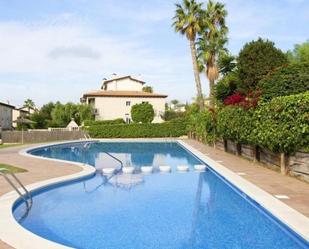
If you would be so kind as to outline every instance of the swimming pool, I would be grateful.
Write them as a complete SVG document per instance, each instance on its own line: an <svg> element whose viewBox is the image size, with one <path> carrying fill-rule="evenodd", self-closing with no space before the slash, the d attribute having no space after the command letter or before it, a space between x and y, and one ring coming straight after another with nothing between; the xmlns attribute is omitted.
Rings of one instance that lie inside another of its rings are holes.
<svg viewBox="0 0 309 249"><path fill-rule="evenodd" d="M30 151L31 155L87 163L99 169L95 175L81 180L44 189L36 192L33 197L33 206L27 217L20 222L23 227L36 234L45 238L67 246L78 248L257 248L308 248L308 244L257 204L225 180L209 167L207 171L202 173L194 171L193 166L202 162L179 144L175 142L127 142L115 143L98 142L90 144L85 148L84 143L64 144L41 148ZM108 181L101 173L100 169L106 167L118 167L117 163L106 155L104 151L108 152L120 159L126 165L132 166L138 169L143 166L153 166L168 165L172 166L172 173L155 173L147 175L139 173L130 176L120 175L115 176ZM22 203L18 202L13 209L14 215L18 221L26 209ZM175 168L179 165L188 165L191 170L186 173L178 173Z"/></svg>

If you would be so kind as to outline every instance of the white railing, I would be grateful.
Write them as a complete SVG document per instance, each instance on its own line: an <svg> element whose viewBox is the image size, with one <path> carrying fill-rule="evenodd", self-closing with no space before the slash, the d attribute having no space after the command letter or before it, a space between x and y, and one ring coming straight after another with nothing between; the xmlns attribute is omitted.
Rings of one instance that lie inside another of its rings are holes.
<svg viewBox="0 0 309 249"><path fill-rule="evenodd" d="M64 127L66 128L60 127L61 128L57 127L50 127L46 129L28 129L29 132L43 132L50 131L48 132L57 131L79 131L80 129L80 127Z"/></svg>

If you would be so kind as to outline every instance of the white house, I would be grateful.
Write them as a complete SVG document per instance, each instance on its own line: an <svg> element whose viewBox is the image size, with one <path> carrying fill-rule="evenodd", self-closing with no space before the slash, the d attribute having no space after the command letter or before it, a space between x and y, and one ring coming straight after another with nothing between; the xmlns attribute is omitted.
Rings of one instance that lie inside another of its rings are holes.
<svg viewBox="0 0 309 249"><path fill-rule="evenodd" d="M13 109L14 111L15 107L11 105L4 103L0 102L0 128L3 130L8 130L12 129Z"/></svg>
<svg viewBox="0 0 309 249"><path fill-rule="evenodd" d="M21 117L25 117L24 118L28 116L29 114L29 112L25 110L24 110L21 108L17 109L19 108L14 108L12 112L12 120L14 121ZM17 127L17 123L15 122L13 122L12 125L15 129Z"/></svg>
<svg viewBox="0 0 309 249"><path fill-rule="evenodd" d="M114 75L111 79L104 79L102 85L101 90L89 92L84 94L81 100L82 102L93 105L95 109L96 120L111 120L119 118L123 118L127 123L131 123L131 107L136 104L139 104L143 102L149 102L153 107L155 112L155 116L153 122L158 123L163 122L161 116L165 110L165 99L168 95L144 92L142 89L145 82L141 80L131 76L116 77L118 76Z"/></svg>
<svg viewBox="0 0 309 249"><path fill-rule="evenodd" d="M32 114L38 111L38 109L36 108L24 106L18 109L18 110L26 112L29 114Z"/></svg>

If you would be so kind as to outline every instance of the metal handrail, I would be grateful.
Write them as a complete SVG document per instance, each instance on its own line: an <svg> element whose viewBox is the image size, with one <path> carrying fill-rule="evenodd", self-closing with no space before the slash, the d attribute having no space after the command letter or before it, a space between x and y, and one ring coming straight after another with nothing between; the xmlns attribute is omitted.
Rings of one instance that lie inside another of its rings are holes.
<svg viewBox="0 0 309 249"><path fill-rule="evenodd" d="M117 169L115 174L120 173L118 172L122 171L123 167L123 162L119 159L108 152L104 151L102 152L106 154L115 160L120 163L121 166L120 169Z"/></svg>
<svg viewBox="0 0 309 249"><path fill-rule="evenodd" d="M26 188L13 172L10 171L4 168L0 168L0 176L4 176L3 177L9 184L18 194L25 203L27 208L26 212L25 213L20 219L19 221L22 221L28 214L32 206L33 202L32 197L28 190ZM23 190L25 193L26 194L22 194L22 193L19 189L7 175L10 175L19 185Z"/></svg>
<svg viewBox="0 0 309 249"><path fill-rule="evenodd" d="M27 204L28 202L27 200L29 199L32 204L32 197L28 190L26 188L13 172L10 171L4 168L0 168L0 175L4 177L4 178L10 185L20 196ZM21 192L7 175L9 175L8 174L12 176L22 189L24 190L25 194L22 194Z"/></svg>
<svg viewBox="0 0 309 249"><path fill-rule="evenodd" d="M122 171L123 167L123 162L119 159L108 152L104 151L101 151L106 154L113 159L120 163L121 166L120 169L117 169L115 174L120 173L118 172ZM92 144L97 143L92 141L90 142L86 142L83 147L85 149L87 149L88 146Z"/></svg>

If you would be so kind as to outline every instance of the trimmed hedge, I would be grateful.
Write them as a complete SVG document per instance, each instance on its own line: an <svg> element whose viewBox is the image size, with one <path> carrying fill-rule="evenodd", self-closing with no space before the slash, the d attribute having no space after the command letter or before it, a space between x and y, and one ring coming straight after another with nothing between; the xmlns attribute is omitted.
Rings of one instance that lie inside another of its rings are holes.
<svg viewBox="0 0 309 249"><path fill-rule="evenodd" d="M94 138L140 138L163 137L177 137L181 136L186 135L186 128L187 124L186 119L182 118L174 119L174 120L162 123L153 123L141 124L137 123L127 124L105 125L100 125L90 126L88 129L89 135Z"/></svg>
<svg viewBox="0 0 309 249"><path fill-rule="evenodd" d="M244 108L235 106L227 106L222 108L218 111L217 118L217 133L218 137L240 143L249 144L251 143L250 137L254 128L252 120L254 110L252 109L245 110Z"/></svg>
<svg viewBox="0 0 309 249"><path fill-rule="evenodd" d="M233 106L227 106L219 108L216 118L216 127L217 137L234 141L239 143L257 145L263 148L268 149L274 152L283 152L289 154L293 153L304 148L309 148L309 91L300 94L273 98L270 102L260 102L256 109L245 109L241 107ZM195 115L195 119L191 119L192 124L188 126L189 131L192 131L203 137L207 136L207 119L198 118L198 116L203 114Z"/></svg>
<svg viewBox="0 0 309 249"><path fill-rule="evenodd" d="M204 110L204 111L191 114L188 119L188 121L187 130L192 132L204 142L210 144L214 142L215 134L215 126L214 124L215 122L213 113L207 110Z"/></svg>
<svg viewBox="0 0 309 249"><path fill-rule="evenodd" d="M255 128L252 134L252 142L262 147L267 148L274 152L278 152L293 153L300 149L309 147L309 91L301 94L274 98L269 103L261 103L254 113L253 119L255 124Z"/></svg>
<svg viewBox="0 0 309 249"><path fill-rule="evenodd" d="M293 64L286 66L281 67L269 74L265 77L258 83L258 87L262 92L262 97L267 100L269 100L275 97L282 96L287 96L293 94L297 94L302 92L309 91L309 64Z"/></svg>
<svg viewBox="0 0 309 249"><path fill-rule="evenodd" d="M103 125L110 125L121 124L125 124L125 121L121 118L117 118L119 119L109 120L85 120L84 122L84 126Z"/></svg>

